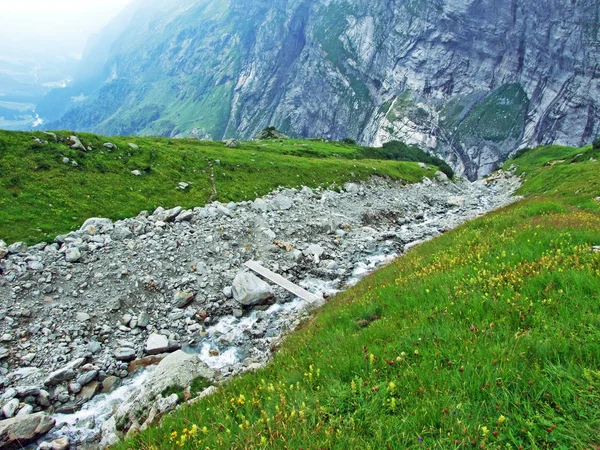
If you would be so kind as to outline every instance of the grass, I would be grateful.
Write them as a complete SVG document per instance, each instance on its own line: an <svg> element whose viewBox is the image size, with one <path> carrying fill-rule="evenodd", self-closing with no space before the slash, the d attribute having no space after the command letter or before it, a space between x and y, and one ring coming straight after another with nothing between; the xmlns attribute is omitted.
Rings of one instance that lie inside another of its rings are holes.
<svg viewBox="0 0 600 450"><path fill-rule="evenodd" d="M600 244L600 203L596 202L598 162L588 160L570 164L546 165L550 161L573 158L583 150L560 147L533 150L506 165L516 164L527 179L520 191L527 199L474 221L421 246L332 300L286 340L266 369L240 377L221 387L215 394L164 418L161 424L114 446L114 450L141 449L354 449L594 449L600 447L600 253L592 251L592 246Z"/></svg>
<svg viewBox="0 0 600 450"><path fill-rule="evenodd" d="M367 159L363 148L333 142L288 140L243 142L235 149L226 148L223 143L148 137L105 137L83 133L79 135L83 143L94 147L92 152L73 150L67 145L70 132L58 132L59 142L42 133L23 133L0 131L0 237L8 242L22 241L36 243L76 229L89 217L120 219L137 215L142 210L153 210L159 206L167 207L180 206L187 208L205 205L211 195L209 161L220 160L213 166L219 202L250 200L265 194L280 186L293 187L304 185L312 187L338 185L348 181L366 180L375 175L410 182L420 181L424 175L432 175L414 163ZM107 141L116 144L120 149L109 153L102 145ZM179 181L189 183L191 187L185 191L177 189ZM63 163L63 157L77 162L77 166ZM45 145L37 144L34 137L50 141ZM128 148L130 141L139 146L139 151ZM142 176L133 176L132 170L141 170Z"/></svg>

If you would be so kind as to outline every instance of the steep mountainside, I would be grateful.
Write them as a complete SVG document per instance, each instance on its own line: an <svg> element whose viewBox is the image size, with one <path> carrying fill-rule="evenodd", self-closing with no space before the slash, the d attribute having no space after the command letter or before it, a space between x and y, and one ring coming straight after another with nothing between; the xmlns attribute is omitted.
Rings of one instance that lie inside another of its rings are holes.
<svg viewBox="0 0 600 450"><path fill-rule="evenodd" d="M600 121L599 42L599 5L597 0L512 0L500 3L493 0L400 0L251 0L157 0L133 3L105 36L98 37L81 66L88 69L70 89L53 96L51 111L56 117L67 111L52 127L86 129L109 134L195 135L201 138L252 137L265 126L274 125L293 136L340 138L351 137L370 145L398 139L436 151L471 179L490 172L515 148L550 143L582 145L597 134Z"/></svg>

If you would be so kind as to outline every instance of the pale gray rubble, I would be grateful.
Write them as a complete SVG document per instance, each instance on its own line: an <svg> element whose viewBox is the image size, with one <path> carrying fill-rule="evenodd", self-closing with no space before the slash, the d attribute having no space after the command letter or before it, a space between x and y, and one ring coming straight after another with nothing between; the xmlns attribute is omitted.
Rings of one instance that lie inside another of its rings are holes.
<svg viewBox="0 0 600 450"><path fill-rule="evenodd" d="M0 261L0 398L1 418L41 412L73 419L51 436L89 441L92 449L97 447L103 423L110 414L95 415L83 406L97 395L107 395L135 370L158 363L165 355L180 350L196 354L215 382L266 363L275 344L285 332L297 326L315 305L307 305L282 290L246 273L242 265L249 260L259 261L266 267L325 299L412 247L477 216L510 203L520 180L504 172L487 180L450 182L440 171L418 184L409 185L376 178L365 184L348 184L339 190L283 189L254 201L224 204L216 203L190 210L162 208L114 223L106 219L89 219L79 231L57 237L54 244L0 246L5 254ZM82 420L72 417L83 407Z"/></svg>

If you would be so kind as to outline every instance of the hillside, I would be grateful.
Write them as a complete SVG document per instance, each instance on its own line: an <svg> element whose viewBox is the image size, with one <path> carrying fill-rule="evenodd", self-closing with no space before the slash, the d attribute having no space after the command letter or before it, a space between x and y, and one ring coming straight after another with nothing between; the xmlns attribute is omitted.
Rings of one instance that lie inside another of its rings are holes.
<svg viewBox="0 0 600 450"><path fill-rule="evenodd" d="M23 241L33 244L42 241L51 241L55 236L77 229L88 217L106 217L114 220L135 216L142 210L154 211L158 207L199 207L212 200L224 202L254 199L280 187L343 185L347 181L367 180L374 175L410 182L419 181L428 172L415 163L397 162L392 159L402 159L401 153L411 149L401 145L400 151L390 152L334 142L291 140L242 141L237 148L228 148L221 142L208 142L192 139L182 140L148 137L105 137L84 133L78 135L85 147L91 146L92 151L71 148L70 133L58 132L56 142L53 136L41 132L23 133L0 131L0 183L3 188L0 193L0 238L8 242ZM429 163L437 161L413 148L408 159L422 159ZM106 143L115 145L114 150L103 147ZM179 189L179 183L187 183L186 189ZM213 192L212 176L217 193Z"/></svg>
<svg viewBox="0 0 600 450"><path fill-rule="evenodd" d="M556 147L534 149L507 164L506 169L514 163L525 180L520 192L525 200L469 223L415 249L337 297L287 339L266 369L239 377L198 402L164 418L160 426L146 430L113 448L120 449L215 448L439 448L559 448L588 449L600 446L600 251L600 213L597 150Z"/></svg>
<svg viewBox="0 0 600 450"><path fill-rule="evenodd" d="M104 134L190 136L220 140L228 137L251 138L270 124L295 137L353 138L365 145L379 145L392 139L432 149L472 180L493 171L518 147L553 143L579 146L591 141L598 133L600 93L598 89L599 38L598 3L592 0L573 2L468 0L459 2L423 1L278 0L274 1L137 0L89 45L74 82L66 89L54 90L37 109L49 127L92 131Z"/></svg>

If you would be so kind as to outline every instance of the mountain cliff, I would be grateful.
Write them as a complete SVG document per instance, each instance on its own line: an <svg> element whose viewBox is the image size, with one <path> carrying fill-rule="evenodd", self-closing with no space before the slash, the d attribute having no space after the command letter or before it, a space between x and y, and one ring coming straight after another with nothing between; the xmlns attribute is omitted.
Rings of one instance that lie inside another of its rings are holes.
<svg viewBox="0 0 600 450"><path fill-rule="evenodd" d="M361 143L375 145L398 139L441 155L461 173L472 179L487 174L517 148L552 143L583 145L597 135L600 122L599 0L402 0L166 0L135 1L87 50L77 81L66 90L54 91L48 100L52 128L87 129L104 134L151 134L219 139L230 137L252 137L269 124L292 136L358 139Z"/></svg>

